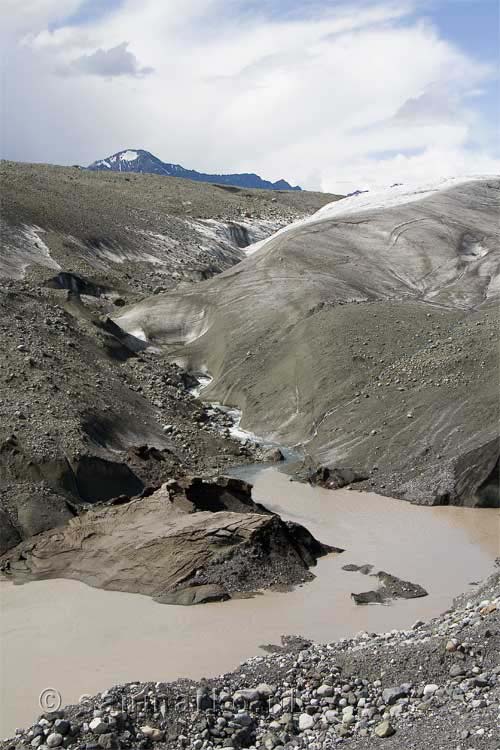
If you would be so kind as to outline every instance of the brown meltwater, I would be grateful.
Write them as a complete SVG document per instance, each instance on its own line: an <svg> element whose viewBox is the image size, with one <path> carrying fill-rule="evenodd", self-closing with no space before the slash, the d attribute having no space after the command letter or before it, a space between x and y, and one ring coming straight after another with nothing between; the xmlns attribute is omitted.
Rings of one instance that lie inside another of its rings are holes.
<svg viewBox="0 0 500 750"><path fill-rule="evenodd" d="M93 694L116 684L137 680L168 680L183 676L198 678L230 670L243 660L259 653L260 644L279 643L280 634L300 634L323 642L365 631L380 631L410 627L418 619L433 617L447 608L454 597L491 572L493 560L499 554L500 520L499 510L446 507L420 507L368 493L344 490L329 491L289 481L288 477L273 468L262 471L255 477L254 497L284 517L304 524L321 541L345 548L346 552L321 559L314 571L316 579L288 593L268 592L250 599L188 607L163 606L143 596L94 589L73 580L47 580L16 586L6 582L0 583L0 737L34 721L40 712L37 696L48 687L60 692L63 704L76 702L82 694ZM429 593L428 597L384 605L355 606L349 594L376 588L375 578L341 570L346 563L368 564L423 586Z"/></svg>

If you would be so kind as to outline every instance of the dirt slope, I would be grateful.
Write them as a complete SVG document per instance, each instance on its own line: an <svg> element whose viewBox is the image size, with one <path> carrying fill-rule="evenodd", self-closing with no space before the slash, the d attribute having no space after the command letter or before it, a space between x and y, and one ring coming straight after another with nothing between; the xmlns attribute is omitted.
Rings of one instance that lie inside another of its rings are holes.
<svg viewBox="0 0 500 750"><path fill-rule="evenodd" d="M499 180L482 178L420 193L395 193L382 205L355 205L352 198L320 211L311 219L278 233L238 266L193 288L151 298L123 310L114 318L126 331L132 331L188 368L207 369L215 378L203 397L243 408L242 427L284 443L299 445L317 461L332 466L353 468L369 475L371 487L420 503L498 504L498 303L500 259L498 221Z"/></svg>
<svg viewBox="0 0 500 750"><path fill-rule="evenodd" d="M115 291L129 298L138 293L147 294L158 288L171 289L180 282L188 283L210 277L240 261L244 256L243 248L254 241L260 240L297 218L308 215L336 197L319 193L251 190L197 183L172 177L136 174L110 174L49 165L0 162L1 206L0 233L2 241L2 255L0 259L0 277L22 278L26 264L39 264L39 268L31 266L30 275L37 279L45 279L62 271L85 276L108 292Z"/></svg>

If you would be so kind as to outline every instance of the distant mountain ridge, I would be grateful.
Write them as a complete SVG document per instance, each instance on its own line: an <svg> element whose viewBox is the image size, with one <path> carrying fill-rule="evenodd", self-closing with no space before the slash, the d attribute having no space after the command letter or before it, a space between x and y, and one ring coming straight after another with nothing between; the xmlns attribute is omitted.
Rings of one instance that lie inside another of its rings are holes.
<svg viewBox="0 0 500 750"><path fill-rule="evenodd" d="M142 149L131 149L118 152L104 159L97 160L86 168L93 171L105 171L122 172L145 173L179 177L200 182L206 182L236 187L247 188L301 191L300 187L291 185L283 179L273 183L263 179L254 173L232 174L208 174L184 168L181 165L163 162L151 153Z"/></svg>

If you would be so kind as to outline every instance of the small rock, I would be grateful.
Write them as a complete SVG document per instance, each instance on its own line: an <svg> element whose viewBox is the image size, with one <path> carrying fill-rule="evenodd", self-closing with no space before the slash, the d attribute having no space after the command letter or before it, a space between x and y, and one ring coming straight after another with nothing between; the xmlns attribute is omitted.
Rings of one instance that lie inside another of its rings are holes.
<svg viewBox="0 0 500 750"><path fill-rule="evenodd" d="M276 689L266 683L262 683L257 686L256 690L259 695L264 697L267 698L274 694L275 690Z"/></svg>
<svg viewBox="0 0 500 750"><path fill-rule="evenodd" d="M454 677L464 676L468 673L466 669L462 664L456 663L450 667L449 672L449 676Z"/></svg>
<svg viewBox="0 0 500 750"><path fill-rule="evenodd" d="M424 696L433 695L439 688L439 686L435 684L427 684L424 688L423 692Z"/></svg>
<svg viewBox="0 0 500 750"><path fill-rule="evenodd" d="M52 748L59 747L63 742L63 735L57 732L52 732L54 733L49 734L46 739L46 743L47 747Z"/></svg>
<svg viewBox="0 0 500 750"><path fill-rule="evenodd" d="M57 719L54 724L54 727L57 731L58 732L64 736L64 735L69 734L68 733L70 729L70 722L64 719Z"/></svg>
<svg viewBox="0 0 500 750"><path fill-rule="evenodd" d="M312 716L308 714L301 714L299 717L299 730L303 731L313 728L314 720Z"/></svg>
<svg viewBox="0 0 500 750"><path fill-rule="evenodd" d="M118 743L115 737L112 733L107 733L99 736L98 743L99 747L105 750L115 750L115 748L118 748Z"/></svg>
<svg viewBox="0 0 500 750"><path fill-rule="evenodd" d="M107 723L103 721L100 717L95 717L89 724L89 730L95 734L99 735L109 733L109 727Z"/></svg>
<svg viewBox="0 0 500 750"><path fill-rule="evenodd" d="M392 705L396 703L400 698L404 698L407 694L407 690L401 687L391 687L383 690L382 695L383 702L387 705Z"/></svg>
<svg viewBox="0 0 500 750"><path fill-rule="evenodd" d="M248 727L253 725L253 719L246 711L240 710L234 718L234 722L243 727Z"/></svg>
<svg viewBox="0 0 500 750"><path fill-rule="evenodd" d="M374 732L378 737L382 738L386 738L392 736L396 730L388 720L384 720L375 727Z"/></svg>
<svg viewBox="0 0 500 750"><path fill-rule="evenodd" d="M491 603L481 607L480 612L481 615L484 616L491 614L497 610L497 606L495 604Z"/></svg>
<svg viewBox="0 0 500 750"><path fill-rule="evenodd" d="M241 689L236 691L233 695L233 699L235 702L239 701L243 702L248 703L259 700L259 692L255 689Z"/></svg>
<svg viewBox="0 0 500 750"><path fill-rule="evenodd" d="M161 730L157 728L154 728L148 725L140 727L140 730L144 736L150 739L154 742L163 741L165 733Z"/></svg>
<svg viewBox="0 0 500 750"><path fill-rule="evenodd" d="M403 705L401 704L395 704L390 707L390 711L389 711L391 718L400 716L403 711Z"/></svg>
<svg viewBox="0 0 500 750"><path fill-rule="evenodd" d="M321 685L317 690L317 695L321 697L330 697L334 695L334 690L332 686L328 685Z"/></svg>
<svg viewBox="0 0 500 750"><path fill-rule="evenodd" d="M353 713L354 713L354 708L350 705L343 708L342 715L342 723L347 726L351 725L355 721Z"/></svg>

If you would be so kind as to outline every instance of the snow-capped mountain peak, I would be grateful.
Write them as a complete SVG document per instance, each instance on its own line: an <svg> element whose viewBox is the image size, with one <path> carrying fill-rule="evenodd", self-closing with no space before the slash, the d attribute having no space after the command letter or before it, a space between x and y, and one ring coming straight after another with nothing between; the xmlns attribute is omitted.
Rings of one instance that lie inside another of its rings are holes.
<svg viewBox="0 0 500 750"><path fill-rule="evenodd" d="M94 171L106 171L144 173L179 177L201 182L206 182L244 188L253 188L283 190L302 190L297 186L293 187L283 179L273 183L263 179L254 173L232 174L208 174L185 168L178 164L164 162L149 152L142 149L126 149L106 158L93 162L87 169Z"/></svg>

